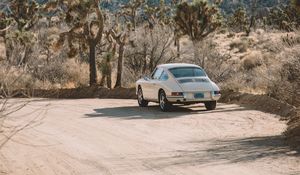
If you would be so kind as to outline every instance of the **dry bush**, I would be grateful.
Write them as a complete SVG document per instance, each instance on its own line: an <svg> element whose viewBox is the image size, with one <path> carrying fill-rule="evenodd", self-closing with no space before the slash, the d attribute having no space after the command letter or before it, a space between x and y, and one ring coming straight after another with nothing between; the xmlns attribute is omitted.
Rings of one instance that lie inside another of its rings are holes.
<svg viewBox="0 0 300 175"><path fill-rule="evenodd" d="M300 43L300 35L299 37L300 31L298 31L295 35L291 35L287 34L286 36L281 37L282 42L287 46L290 47L294 47L295 45L299 45Z"/></svg>
<svg viewBox="0 0 300 175"><path fill-rule="evenodd" d="M252 52L252 53L244 57L243 63L242 65L244 69L244 70L248 71L260 66L263 64L262 55L260 53L256 52Z"/></svg>
<svg viewBox="0 0 300 175"><path fill-rule="evenodd" d="M88 75L89 68L87 63L83 63L77 62L73 59L70 59L66 61L57 60L53 60L47 64L43 65L41 65L34 70L33 75L34 77L43 82L50 82L50 83L55 85L54 87L58 88L67 87L65 86L73 87L84 86L88 85ZM40 87L43 88L50 88L47 86L43 86L45 87Z"/></svg>
<svg viewBox="0 0 300 175"><path fill-rule="evenodd" d="M83 86L87 86L89 83L89 76L88 78L89 72L89 66L88 64L83 62L83 63L78 62L77 63L75 59L69 59L63 64L63 68L66 73L68 76L68 81L74 83L75 85L75 87Z"/></svg>
<svg viewBox="0 0 300 175"><path fill-rule="evenodd" d="M0 83L1 87L11 90L17 90L27 88L32 88L36 87L37 83L37 81L33 78L31 74L26 71L25 69L18 67L13 66L9 66L9 65L4 63L0 65Z"/></svg>
<svg viewBox="0 0 300 175"><path fill-rule="evenodd" d="M289 61L284 64L280 72L280 76L269 86L269 92L268 92L271 96L280 100L299 107L300 105L300 55L298 55L298 56Z"/></svg>
<svg viewBox="0 0 300 175"><path fill-rule="evenodd" d="M281 42L275 42L269 39L267 40L269 41L262 40L257 44L261 44L262 49L268 51L266 52L277 53L283 52L282 51L285 47L285 45Z"/></svg>
<svg viewBox="0 0 300 175"><path fill-rule="evenodd" d="M230 33L226 36L229 38L231 38L235 37L235 33Z"/></svg>
<svg viewBox="0 0 300 175"><path fill-rule="evenodd" d="M172 29L167 26L156 25L153 29L150 29L145 26L141 26L141 27L137 29L135 38L132 38L130 44L127 48L125 54L125 59L124 66L126 70L124 73L126 78L124 82L126 84L130 83L140 77L141 75L148 74L153 71L156 66L163 63L167 63L172 62L176 59L177 55L171 48L174 43L173 37L174 35Z"/></svg>
<svg viewBox="0 0 300 175"><path fill-rule="evenodd" d="M230 54L226 54L220 53L216 48L215 50L216 43L214 43L212 39L207 39L202 42L198 51L202 54L198 55L201 57L195 59L194 62L195 63L202 66L212 80L218 83L227 81L230 78L235 74L236 70L233 65L235 63L231 61L231 56Z"/></svg>
<svg viewBox="0 0 300 175"><path fill-rule="evenodd" d="M238 52L242 53L247 52L249 46L247 42L245 41L234 41L230 44L230 48L231 50L236 49L238 49Z"/></svg>
<svg viewBox="0 0 300 175"><path fill-rule="evenodd" d="M225 81L220 81L220 86L224 89L231 89L237 91L252 93L265 93L267 89L270 82L274 80L276 76L278 71L276 66L271 65L272 60L274 56L270 53L262 54L259 52L254 52L253 52L243 57L243 60L230 60L226 63L229 70L230 68L231 73Z"/></svg>

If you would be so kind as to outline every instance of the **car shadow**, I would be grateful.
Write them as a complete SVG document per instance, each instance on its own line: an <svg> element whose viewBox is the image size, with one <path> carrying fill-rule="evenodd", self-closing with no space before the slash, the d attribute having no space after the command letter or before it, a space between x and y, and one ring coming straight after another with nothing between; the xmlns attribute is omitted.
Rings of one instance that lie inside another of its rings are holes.
<svg viewBox="0 0 300 175"><path fill-rule="evenodd" d="M156 168L172 166L177 165L185 166L192 165L214 166L219 164L230 163L244 163L253 162L258 160L267 158L267 161L271 163L276 159L280 159L282 156L299 157L300 155L298 151L292 151L285 141L284 136L279 135L277 136L271 136L255 137L235 139L221 140L194 141L190 143L194 145L194 148L191 150L178 150L174 152L175 156L159 157L154 158L151 160ZM296 172L292 174L296 174L300 172ZM207 147L203 147L204 144Z"/></svg>
<svg viewBox="0 0 300 175"><path fill-rule="evenodd" d="M147 107L129 106L116 107L104 108L94 109L94 112L86 114L85 113L85 118L93 118L102 117L113 118L128 119L126 120L135 119L162 119L175 118L183 116L190 114L199 114L216 113L220 113L233 112L249 110L249 109L243 107L237 106L228 106L221 104L216 108L218 109L211 111L206 110L204 106L195 105L191 106L185 106L179 105L173 106L171 110L168 112L162 112L157 105L152 105Z"/></svg>

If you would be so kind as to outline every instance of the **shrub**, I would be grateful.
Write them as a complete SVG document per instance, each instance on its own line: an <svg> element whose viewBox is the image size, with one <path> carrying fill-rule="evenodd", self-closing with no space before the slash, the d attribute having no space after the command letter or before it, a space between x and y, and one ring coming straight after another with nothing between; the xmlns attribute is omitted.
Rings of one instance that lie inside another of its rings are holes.
<svg viewBox="0 0 300 175"><path fill-rule="evenodd" d="M56 88L59 88L67 86L66 85L70 86L70 84L75 84L72 86L76 87L81 86L88 85L88 74L89 68L87 64L88 63L83 63L77 62L73 59L70 59L65 61L55 60L52 61L47 64L36 67L32 74L33 74L34 77L43 82L49 82L53 84L56 84Z"/></svg>
<svg viewBox="0 0 300 175"><path fill-rule="evenodd" d="M24 69L12 66L10 66L7 64L1 64L0 69L0 88L12 90L17 90L25 88L35 88L38 86L36 85L37 81L32 77L33 76Z"/></svg>
<svg viewBox="0 0 300 175"><path fill-rule="evenodd" d="M124 65L126 72L126 82L122 82L125 83L130 84L129 80L134 80L134 81L142 75L147 74L153 71L155 67L159 64L173 62L177 57L176 53L172 51L173 42L172 38L174 34L170 27L162 26L157 25L154 29L148 29L147 27L143 26L137 29L135 41L134 45L128 46L125 52L125 58Z"/></svg>
<svg viewBox="0 0 300 175"><path fill-rule="evenodd" d="M230 44L230 49L232 50L236 48L238 49L238 52L242 53L247 52L249 46L247 42L245 41L235 41Z"/></svg>
<svg viewBox="0 0 300 175"><path fill-rule="evenodd" d="M248 71L253 69L257 67L262 65L263 64L262 60L261 55L260 53L254 52L255 53L251 53L251 54L244 57L243 66L244 70L247 70Z"/></svg>
<svg viewBox="0 0 300 175"><path fill-rule="evenodd" d="M280 100L299 107L300 105L300 55L298 56L284 64L280 72L280 76L269 86L269 92L268 92L271 96Z"/></svg>
<svg viewBox="0 0 300 175"><path fill-rule="evenodd" d="M88 64L83 62L83 63L78 62L77 63L75 59L68 59L63 65L63 70L68 76L66 81L67 81L70 83L74 83L75 87L82 86L87 86L89 82L89 76L88 78L89 72L89 66Z"/></svg>
<svg viewBox="0 0 300 175"><path fill-rule="evenodd" d="M231 57L232 58L230 54L222 53L216 49L215 50L216 44L212 39L207 39L203 41L202 42L199 48L200 53L201 53L199 58L194 59L194 63L199 64L197 65L202 65L211 79L217 83L226 81L234 75L236 71L232 66L233 62L231 61Z"/></svg>
<svg viewBox="0 0 300 175"><path fill-rule="evenodd" d="M300 36L296 34L297 35L291 35L287 34L286 36L281 37L282 42L287 46L290 47L294 47L295 45L299 45L300 43ZM300 34L299 30L298 33Z"/></svg>

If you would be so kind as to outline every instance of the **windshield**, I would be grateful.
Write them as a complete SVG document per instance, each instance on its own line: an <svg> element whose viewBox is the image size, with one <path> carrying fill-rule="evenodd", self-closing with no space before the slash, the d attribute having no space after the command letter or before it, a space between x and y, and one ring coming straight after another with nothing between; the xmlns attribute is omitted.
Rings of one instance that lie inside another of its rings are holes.
<svg viewBox="0 0 300 175"><path fill-rule="evenodd" d="M178 68L173 68L168 70L173 74L175 78L194 77L201 77L206 76L206 73L202 69L195 67L182 67Z"/></svg>

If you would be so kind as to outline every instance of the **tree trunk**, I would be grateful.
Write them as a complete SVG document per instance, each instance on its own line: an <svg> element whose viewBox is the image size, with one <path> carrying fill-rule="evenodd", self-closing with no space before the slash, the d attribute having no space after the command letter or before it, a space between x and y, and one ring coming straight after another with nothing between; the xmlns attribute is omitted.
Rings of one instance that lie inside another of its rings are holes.
<svg viewBox="0 0 300 175"><path fill-rule="evenodd" d="M6 60L10 63L10 59L12 51L11 50L11 46L9 46L9 41L7 39L5 35L3 36L4 42L5 52L6 56Z"/></svg>
<svg viewBox="0 0 300 175"><path fill-rule="evenodd" d="M95 53L96 48L96 44L94 42L90 42L89 45L89 59L90 75L90 86L93 86L97 84L97 80L96 67L96 51Z"/></svg>
<svg viewBox="0 0 300 175"><path fill-rule="evenodd" d="M142 74L145 74L147 70L147 46L145 42L143 45L143 63L142 70Z"/></svg>
<svg viewBox="0 0 300 175"><path fill-rule="evenodd" d="M122 86L121 83L122 79L123 63L123 59L125 47L125 44L120 44L119 47L118 65L117 68L117 78L115 86L115 88L121 87Z"/></svg>
<svg viewBox="0 0 300 175"><path fill-rule="evenodd" d="M194 59L196 63L201 64L199 65L203 68L205 68L205 56L203 55L201 56L200 50L199 50L202 43L202 41L196 41L198 40L194 41L196 40L193 41L194 53Z"/></svg>
<svg viewBox="0 0 300 175"><path fill-rule="evenodd" d="M246 35L249 36L251 31L251 27L252 29L255 25L256 16L257 6L257 1L259 0L253 0L252 5L251 14L252 12L250 20L250 24L247 30L246 31Z"/></svg>
<svg viewBox="0 0 300 175"><path fill-rule="evenodd" d="M176 40L177 52L177 58L180 58L181 55L180 54L181 47L179 46L181 46L180 43L180 39L178 38L174 39Z"/></svg>
<svg viewBox="0 0 300 175"><path fill-rule="evenodd" d="M193 44L194 49L193 47L194 51L194 60L197 62L203 62L201 60L199 48L201 43L200 41L195 41L194 39Z"/></svg>
<svg viewBox="0 0 300 175"><path fill-rule="evenodd" d="M24 55L21 61L22 62L18 64L25 66L27 63L31 53L32 53L32 51L31 46L25 46L25 50Z"/></svg>

